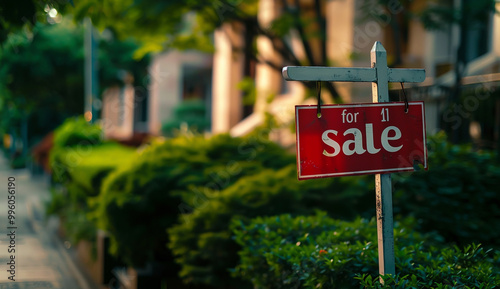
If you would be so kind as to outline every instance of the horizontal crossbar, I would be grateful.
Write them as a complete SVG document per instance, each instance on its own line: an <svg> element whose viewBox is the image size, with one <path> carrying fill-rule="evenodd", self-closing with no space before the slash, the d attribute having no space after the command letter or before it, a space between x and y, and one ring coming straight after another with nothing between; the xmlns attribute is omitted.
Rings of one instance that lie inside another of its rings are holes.
<svg viewBox="0 0 500 289"><path fill-rule="evenodd" d="M326 67L304 66L288 66L283 68L282 73L283 77L287 80L304 81L324 81L355 82L377 82L377 77L375 68L356 68ZM423 82L425 78L425 69L418 69L388 68L388 82Z"/></svg>

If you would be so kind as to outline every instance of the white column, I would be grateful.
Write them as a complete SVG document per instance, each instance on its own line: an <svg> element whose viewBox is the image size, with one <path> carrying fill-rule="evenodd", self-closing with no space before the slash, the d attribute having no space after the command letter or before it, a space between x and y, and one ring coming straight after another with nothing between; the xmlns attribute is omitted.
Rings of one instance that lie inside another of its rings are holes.
<svg viewBox="0 0 500 289"><path fill-rule="evenodd" d="M493 51L497 57L500 57L500 14L498 13L494 13L493 19L492 38L493 44L492 42L493 50ZM496 11L500 11L500 2L497 1L495 5Z"/></svg>
<svg viewBox="0 0 500 289"><path fill-rule="evenodd" d="M256 102L254 108L255 112L260 113L264 112L267 106L267 99L270 95L279 93L281 88L282 81L281 72L265 63L256 63L256 83L257 93ZM280 66L281 64L281 59L278 53L274 50L272 42L268 37L262 36L257 36L257 47L259 55L263 59ZM262 27L268 27L277 16L276 0L260 0L259 4L258 21Z"/></svg>
<svg viewBox="0 0 500 289"><path fill-rule="evenodd" d="M238 34L239 31L232 31L239 28L234 25L228 24L224 24L221 28L215 31L214 35L215 51L213 60L212 93L212 133L219 133L228 132L232 126L241 120L242 112L242 98L241 93L237 88L237 83L242 80L243 60L241 53L233 51L233 48L239 48L243 45L241 35ZM240 47L232 47L236 45Z"/></svg>

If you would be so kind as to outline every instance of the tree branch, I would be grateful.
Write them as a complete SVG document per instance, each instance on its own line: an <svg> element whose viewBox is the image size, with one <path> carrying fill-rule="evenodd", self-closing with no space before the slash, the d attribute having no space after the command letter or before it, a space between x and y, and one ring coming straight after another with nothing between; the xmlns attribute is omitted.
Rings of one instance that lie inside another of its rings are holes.
<svg viewBox="0 0 500 289"><path fill-rule="evenodd" d="M274 48L291 64L296 65L300 65L300 62L296 57L291 47L287 44L285 40L281 38L276 36L262 28L258 22L255 23L255 24L257 31L260 35L264 36L270 39L272 43Z"/></svg>
<svg viewBox="0 0 500 289"><path fill-rule="evenodd" d="M284 39L275 35L271 32L264 29L260 24L256 18L248 18L246 24L243 19L238 20L247 26L246 27L254 26L258 35L266 37L270 40L274 48L282 57L285 62L291 65L296 65L300 67L301 63L291 48ZM247 47L236 47L233 42L232 45L235 50L243 51L247 53L247 56L259 63L263 63L280 72L282 71L282 66L265 59L257 52L252 51L248 43L244 45ZM299 22L298 24L301 28L302 33L299 31L300 36L310 63L314 63L314 60L311 48L305 37L303 28ZM336 103L341 103L342 100L334 85L330 82L326 82L324 87L326 88ZM302 82L306 87L313 90L316 89L315 82ZM326 39L322 39L323 41L323 62L326 62ZM290 10L287 5L284 5L285 9Z"/></svg>
<svg viewBox="0 0 500 289"><path fill-rule="evenodd" d="M319 28L320 32L321 53L321 58L320 62L324 65L328 64L327 63L326 42L326 21L324 17L322 17L321 10L321 0L315 0L315 11Z"/></svg>
<svg viewBox="0 0 500 289"><path fill-rule="evenodd" d="M300 36L301 42L302 42L305 53L310 65L315 65L314 57L313 56L312 50L308 41L307 40L304 29L301 22L300 21L300 13L299 15L300 7L300 1L298 0L294 0L294 1L296 8L289 12L291 13L295 16L295 20L296 28Z"/></svg>

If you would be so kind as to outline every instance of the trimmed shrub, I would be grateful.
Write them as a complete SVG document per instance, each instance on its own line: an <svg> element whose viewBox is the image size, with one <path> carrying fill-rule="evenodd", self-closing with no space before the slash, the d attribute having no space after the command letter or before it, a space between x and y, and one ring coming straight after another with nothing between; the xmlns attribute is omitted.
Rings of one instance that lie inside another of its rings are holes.
<svg viewBox="0 0 500 289"><path fill-rule="evenodd" d="M100 145L86 147L86 150L80 150L73 147L60 148L56 148L58 162L52 163L52 171L60 173L58 179L60 186L55 186L52 190L52 196L50 200L46 205L46 211L48 215L54 214L60 216L63 221L66 232L69 239L74 242L84 239L89 240L93 240L96 232L96 224L90 221L87 216L92 210L93 199L100 193L102 180L113 170L124 165L132 159L135 155L135 150L115 143L104 143Z"/></svg>
<svg viewBox="0 0 500 289"><path fill-rule="evenodd" d="M69 147L80 146L97 145L102 142L102 130L100 126L93 124L88 123L84 118L80 116L81 117L69 118L61 125L55 130L54 139L54 146L59 147Z"/></svg>
<svg viewBox="0 0 500 289"><path fill-rule="evenodd" d="M97 146L87 147L83 149L73 148L59 148L57 153L58 157L57 162L52 163L53 167L64 173L59 175L64 177L58 179L65 185L72 183L79 186L88 196L95 196L99 194L102 181L111 171L123 166L132 160L136 156L135 149L121 145L117 143L109 142Z"/></svg>
<svg viewBox="0 0 500 289"><path fill-rule="evenodd" d="M73 118L69 118L54 131L54 139L52 148L50 149L49 158L49 163L52 174L52 177L55 182L62 183L66 182L66 178L68 177L68 170L76 166L84 157L88 152L92 150L91 147L102 143L102 130L100 126L88 123L83 117L77 117Z"/></svg>
<svg viewBox="0 0 500 289"><path fill-rule="evenodd" d="M475 242L479 242L486 246L494 246L500 248L500 164L498 164L494 153L483 151L476 152L468 145L453 145L447 142L445 134L439 134L429 140L429 170L416 172L395 177L394 207L395 213L413 216L419 220L419 230L426 232L431 231L436 231L448 241L463 245Z"/></svg>
<svg viewBox="0 0 500 289"><path fill-rule="evenodd" d="M102 181L110 172L131 160L135 154L135 150L115 143L104 143L101 139L101 130L99 126L87 123L83 118L67 119L54 133L54 145L50 152L50 165L55 186L53 187L51 200L46 205L46 211L48 215L55 214L61 218L68 238L75 243L83 239L94 240L97 226L88 219L87 214L92 210L89 206L89 201L99 194Z"/></svg>
<svg viewBox="0 0 500 289"><path fill-rule="evenodd" d="M192 137L180 137L154 143L130 164L114 172L104 181L102 194L97 199L98 208L93 216L99 223L99 227L110 233L112 253L123 258L128 265L140 267L152 261L160 262L167 266L168 274L177 274L178 270L174 267L171 254L166 245L168 238L166 230L176 222L181 213L187 213L207 202L210 197L215 196L244 176L252 175L267 169L276 169L294 162L294 156L287 153L274 143L250 138L233 138L228 135L218 135L207 139L200 136Z"/></svg>
<svg viewBox="0 0 500 289"><path fill-rule="evenodd" d="M375 211L375 203L373 191L367 188L366 178L334 178L301 182L297 180L295 165L293 164L279 170L262 170L257 174L242 178L218 194L211 196L190 214L181 215L181 223L168 230L170 237L169 247L175 256L177 262L181 267L180 275L187 283L208 285L212 288L243 288L245 284L244 280L231 278L229 270L237 265L239 260L237 252L241 247L233 241L230 225L234 219L243 219L247 220L259 216L266 216L287 213L303 214L310 213L319 208L328 210L333 215L345 218L354 218L359 214L373 215Z"/></svg>
<svg viewBox="0 0 500 289"><path fill-rule="evenodd" d="M395 223L395 240L396 276L385 276L385 287L381 285L378 279L377 227L375 219L368 220L359 218L350 222L331 219L322 211L313 216L305 216L294 217L286 215L253 219L250 223L243 220L233 220L232 229L236 237L236 242L243 248L240 252L241 262L232 273L252 283L254 288L416 288L494 288L500 285L500 276L494 273L500 269L500 252L485 251L478 245L471 245L461 249L457 247L445 248L436 235L423 235L415 231L416 220L406 219Z"/></svg>
<svg viewBox="0 0 500 289"><path fill-rule="evenodd" d="M186 125L186 129L192 132L198 133L202 133L210 127L210 122L207 117L206 110L206 105L204 101L200 99L188 99L190 100L185 100L174 108L173 114L173 118L163 124L162 129L163 135L171 136L176 135L181 129L183 125Z"/></svg>
<svg viewBox="0 0 500 289"><path fill-rule="evenodd" d="M215 287L228 287L241 281L229 279L228 269L234 267L238 259L236 252L239 247L233 242L228 223L237 216L249 218L287 213L297 214L317 209L327 210L331 217L346 220L351 220L359 216L369 219L375 215L375 202L373 188L373 176L321 179L297 182L294 170L290 168L289 174L266 171L249 178L243 178L237 183L215 196L210 195L210 190L206 190L206 195L186 195L182 198L194 211L187 210L187 214L182 215L181 223L169 230L171 241L169 245L176 257L176 261L181 267L181 277L188 283L205 284ZM437 232L443 235L447 242L457 242L461 247L474 242L482 242L488 247L496 247L500 230L495 227L498 222L491 222L491 218L497 219L499 205L496 196L497 164L493 161L494 154L473 152L468 146L454 146L447 143L443 134L429 139L429 171L420 171L409 174L393 174L395 185L394 210L396 215L413 216L419 221L413 227L421 232ZM246 196L259 196L262 200L256 203L245 201ZM272 196L282 190L289 194ZM247 204L247 207L235 206L235 203ZM280 203L288 203L287 209L281 207ZM202 207L197 203L200 199L204 199ZM477 195L478 200L469 200Z"/></svg>

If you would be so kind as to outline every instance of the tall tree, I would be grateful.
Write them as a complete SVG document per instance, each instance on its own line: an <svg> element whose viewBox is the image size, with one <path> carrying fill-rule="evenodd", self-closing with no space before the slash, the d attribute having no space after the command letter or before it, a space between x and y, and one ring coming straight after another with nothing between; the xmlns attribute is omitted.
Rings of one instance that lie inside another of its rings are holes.
<svg viewBox="0 0 500 289"><path fill-rule="evenodd" d="M393 58L388 65L392 66L401 65L403 62L403 47L406 43L408 39L408 23L411 18L410 4L412 0L403 0L399 1L391 0L369 0L367 1L362 1L358 4L360 9L360 21L365 22L369 20L374 20L382 26L387 26L389 34L392 39L393 48L388 46L389 50L393 51Z"/></svg>
<svg viewBox="0 0 500 289"><path fill-rule="evenodd" d="M36 24L31 30L24 29L17 32L10 33L3 46L0 50L0 84L3 88L0 97L2 101L2 125L4 129L9 129L12 135L22 135L25 149L28 147L27 130L30 126L30 135L35 136L53 128L62 121L63 117L82 112L83 96L81 92L83 85L83 50L82 31L70 24L52 25Z"/></svg>
<svg viewBox="0 0 500 289"><path fill-rule="evenodd" d="M33 25L36 21L36 16L37 7L33 0L20 0L18 1L3 1L0 7L0 44L6 40L9 33L20 28L25 25Z"/></svg>
<svg viewBox="0 0 500 289"><path fill-rule="evenodd" d="M67 117L82 114L84 97L83 90L84 84L83 71L84 57L83 28L68 20L53 24L46 24L36 23L32 30L24 29L10 33L0 50L0 127L3 131L17 136L21 135L23 128L29 128L29 144L33 144L38 138L57 126ZM144 57L140 60L133 59L133 54L139 46L133 40L118 41L112 35L105 39L101 39L99 43L99 61L101 65L99 71L99 80L104 88L111 85L120 85L122 80L120 75L125 71L131 72L138 86L146 74L149 57ZM28 142L25 138L25 149Z"/></svg>
<svg viewBox="0 0 500 289"><path fill-rule="evenodd" d="M9 34L14 33L23 28L27 28L29 30L37 23L47 23L50 19L47 14L48 11L53 8L58 10L68 4L73 5L73 0L49 0L45 1L33 0L19 0L15 1L3 1L0 5L0 46L6 41Z"/></svg>

